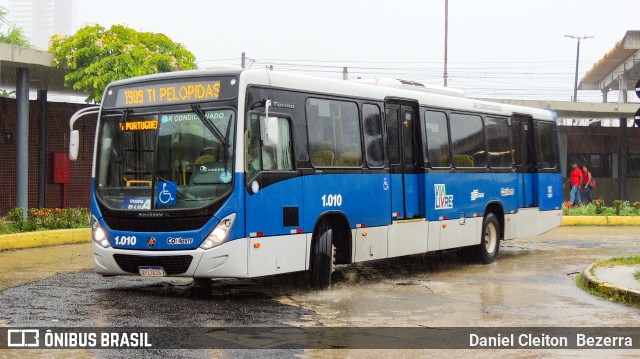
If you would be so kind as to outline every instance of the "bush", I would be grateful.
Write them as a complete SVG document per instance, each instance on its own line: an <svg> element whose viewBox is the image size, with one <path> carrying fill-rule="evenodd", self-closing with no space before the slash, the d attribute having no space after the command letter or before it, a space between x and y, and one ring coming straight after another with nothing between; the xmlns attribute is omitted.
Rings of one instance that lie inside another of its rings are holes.
<svg viewBox="0 0 640 359"><path fill-rule="evenodd" d="M53 209L49 208L32 208L28 210L26 219L23 218L23 213L21 208L15 208L8 212L2 223L2 227L0 233L20 232L42 230L70 228L76 228L89 227L89 214L87 208L66 208L62 209L58 208Z"/></svg>
<svg viewBox="0 0 640 359"><path fill-rule="evenodd" d="M569 216L590 216L594 215L613 216L635 216L640 215L640 202L634 202L633 204L628 201L615 200L610 204L612 205L607 207L603 199L597 199L588 204L580 206L573 206L567 201L563 207L563 214Z"/></svg>

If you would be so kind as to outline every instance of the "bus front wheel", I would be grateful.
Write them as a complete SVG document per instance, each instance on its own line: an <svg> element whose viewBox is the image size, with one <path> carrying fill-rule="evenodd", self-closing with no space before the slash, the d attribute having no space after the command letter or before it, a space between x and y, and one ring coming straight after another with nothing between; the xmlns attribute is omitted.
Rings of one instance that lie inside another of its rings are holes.
<svg viewBox="0 0 640 359"><path fill-rule="evenodd" d="M478 260L486 265L494 262L498 255L501 236L501 228L497 217L492 213L488 213L485 217L483 221L481 236L481 243L475 247Z"/></svg>
<svg viewBox="0 0 640 359"><path fill-rule="evenodd" d="M332 230L325 221L317 227L316 235L313 241L310 266L309 270L310 284L312 288L322 290L331 286L331 276L333 271L334 251L332 241Z"/></svg>

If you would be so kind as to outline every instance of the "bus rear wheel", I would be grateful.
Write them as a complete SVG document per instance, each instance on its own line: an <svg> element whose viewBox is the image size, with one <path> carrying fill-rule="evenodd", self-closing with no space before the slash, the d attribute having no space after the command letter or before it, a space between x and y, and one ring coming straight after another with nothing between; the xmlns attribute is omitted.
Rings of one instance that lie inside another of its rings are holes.
<svg viewBox="0 0 640 359"><path fill-rule="evenodd" d="M318 225L313 241L311 255L311 261L309 271L309 280L311 288L321 290L327 289L331 284L331 278L334 267L334 248L332 242L332 230L327 223L324 221Z"/></svg>
<svg viewBox="0 0 640 359"><path fill-rule="evenodd" d="M488 264L493 263L497 258L499 251L500 240L502 236L499 222L496 216L492 213L488 213L485 217L483 221L481 236L481 243L475 247L475 250L477 258L481 263Z"/></svg>

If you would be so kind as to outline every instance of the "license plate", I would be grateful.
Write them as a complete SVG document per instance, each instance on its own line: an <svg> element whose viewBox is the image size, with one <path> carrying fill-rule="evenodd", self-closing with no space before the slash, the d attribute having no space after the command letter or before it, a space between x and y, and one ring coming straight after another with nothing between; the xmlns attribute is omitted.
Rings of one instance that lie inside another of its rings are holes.
<svg viewBox="0 0 640 359"><path fill-rule="evenodd" d="M138 266L139 273L141 276L148 277L162 277L166 276L166 274L163 268L158 266L159 267L153 266L140 266L139 268Z"/></svg>

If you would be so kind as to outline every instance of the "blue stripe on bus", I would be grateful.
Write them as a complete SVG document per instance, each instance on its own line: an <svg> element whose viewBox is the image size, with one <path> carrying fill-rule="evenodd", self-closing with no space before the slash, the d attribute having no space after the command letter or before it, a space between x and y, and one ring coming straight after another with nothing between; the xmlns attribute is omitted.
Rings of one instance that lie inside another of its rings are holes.
<svg viewBox="0 0 640 359"><path fill-rule="evenodd" d="M404 212L402 202L392 204L392 196L402 199L402 175L378 174L321 174L298 177L275 183L259 190L257 194L249 195L244 184L244 174L236 173L233 193L212 219L200 230L167 233L159 232L133 232L110 230L102 219L95 198L94 183L92 179L92 213L95 214L114 248L148 250L183 250L197 248L218 223L219 219L236 212L236 219L227 241L250 236L259 232L263 236L287 235L296 232L311 233L319 218L325 213L338 212L345 215L352 229L360 225L371 227L391 224L394 212ZM506 214L526 204L524 198L537 192L536 198L540 211L559 209L562 203L562 179L559 173L520 174L514 173L431 173L412 175L418 185L412 185L412 192L405 193L407 202L423 204L419 208L415 206L409 210L431 221L467 217L482 216L488 202L493 201L500 202ZM283 207L297 207L299 218L298 226L285 227L283 221ZM115 245L115 236L136 236L136 245ZM169 244L169 238L193 238L191 244ZM146 241L150 237L155 237L155 245L151 248ZM523 186L519 183L535 184L535 192L532 185Z"/></svg>

